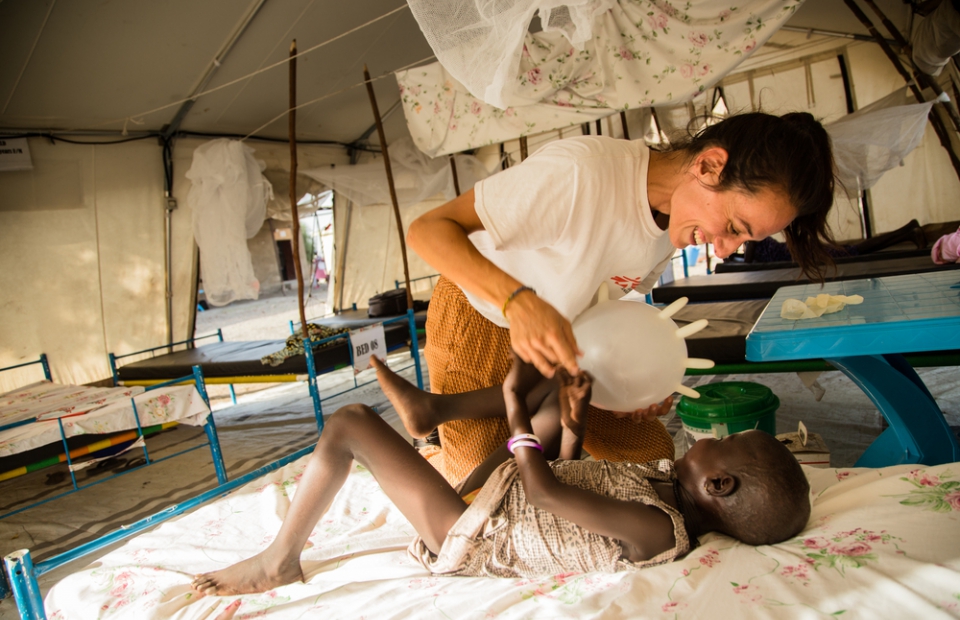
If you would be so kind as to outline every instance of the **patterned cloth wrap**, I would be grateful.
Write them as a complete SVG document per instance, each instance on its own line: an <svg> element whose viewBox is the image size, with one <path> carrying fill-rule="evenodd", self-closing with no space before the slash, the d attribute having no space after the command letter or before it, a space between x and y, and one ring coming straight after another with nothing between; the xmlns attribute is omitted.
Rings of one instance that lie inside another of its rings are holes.
<svg viewBox="0 0 960 620"><path fill-rule="evenodd" d="M646 561L631 562L622 558L620 541L599 535L551 513L534 507L527 502L516 461L510 459L493 472L472 502L450 530L438 555L433 555L419 536L409 547L410 553L434 574L466 576L535 577L573 572L616 572L663 564L686 554L692 548L683 517L678 510L663 502L651 484L651 480L672 483L676 478L672 461L666 459L642 464L595 461L553 461L549 465L561 482L626 501L635 501L664 510L673 520L676 546Z"/></svg>
<svg viewBox="0 0 960 620"><path fill-rule="evenodd" d="M304 350L302 338L302 334L298 332L297 334L292 335L285 340L285 347L281 350L261 358L261 364L275 367L281 365L287 358L304 354ZM314 342L339 334L347 332L347 328L334 328L313 323L307 323L307 329L310 340ZM319 346L325 347L330 345L337 341L332 341Z"/></svg>

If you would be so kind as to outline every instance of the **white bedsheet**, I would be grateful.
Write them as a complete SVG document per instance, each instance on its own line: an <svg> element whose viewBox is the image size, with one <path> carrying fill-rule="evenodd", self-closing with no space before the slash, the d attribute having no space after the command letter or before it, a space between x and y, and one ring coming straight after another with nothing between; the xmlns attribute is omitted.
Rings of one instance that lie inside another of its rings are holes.
<svg viewBox="0 0 960 620"><path fill-rule="evenodd" d="M801 536L776 546L750 547L714 533L703 538L701 546L677 562L631 573L558 575L532 580L433 577L405 553L414 530L386 498L370 474L357 465L328 513L316 527L302 556L307 581L244 597L234 617L309 618L697 618L809 617L880 618L960 616L960 463L934 467L899 466L882 469L804 469L811 481L814 507L810 523ZM45 598L49 618L217 618L237 597L198 597L187 587L193 574L226 566L264 549L277 531L307 460L303 459L246 486L234 494L140 536L57 584Z"/></svg>
<svg viewBox="0 0 960 620"><path fill-rule="evenodd" d="M203 425L210 411L193 384L169 386L147 392L141 387L100 388L57 384L49 381L41 381L7 393L0 395L0 427L25 420L37 421L0 432L0 457L7 456L61 440L58 418L62 418L65 436L110 433L138 428L130 397L135 399L141 425L145 427L174 421L194 426Z"/></svg>

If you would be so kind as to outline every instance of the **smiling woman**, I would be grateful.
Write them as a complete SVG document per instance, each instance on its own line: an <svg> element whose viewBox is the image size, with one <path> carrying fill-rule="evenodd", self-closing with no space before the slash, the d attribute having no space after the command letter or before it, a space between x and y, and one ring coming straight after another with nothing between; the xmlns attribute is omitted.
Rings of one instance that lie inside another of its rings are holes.
<svg viewBox="0 0 960 620"><path fill-rule="evenodd" d="M807 276L822 281L822 267L831 261L824 244L832 245L826 218L833 201L835 170L829 137L821 124L808 113L791 113L780 117L759 113L734 116L705 129L686 144L666 153L653 153L648 184L651 188L651 209L671 216L669 227L672 243L677 247L688 246L695 233L702 242L714 243L721 258L730 254L745 241L759 240L783 230L789 248ZM652 183L665 183L655 198ZM677 169L690 178L676 180ZM659 163L666 170L656 170Z"/></svg>
<svg viewBox="0 0 960 620"><path fill-rule="evenodd" d="M510 349L551 377L557 364L576 375L579 351L570 323L596 301L596 289L604 283L624 291L649 292L677 248L709 241L723 257L749 239L761 239L782 230L804 270L817 276L826 255L821 245L829 240L825 218L833 201L834 167L829 138L820 123L804 112L777 116L755 113L731 117L709 126L685 144L666 152L652 151L642 142L587 135L549 143L523 162L478 183L474 189L413 221L408 232L409 246L441 273L428 314L426 355L433 393L451 394L501 384L509 369ZM618 413L594 411L583 447L596 458L639 462L672 457L673 443L657 417L671 408L669 400L643 411ZM457 480L506 439L507 428L496 420L468 420L440 426L446 476Z"/></svg>

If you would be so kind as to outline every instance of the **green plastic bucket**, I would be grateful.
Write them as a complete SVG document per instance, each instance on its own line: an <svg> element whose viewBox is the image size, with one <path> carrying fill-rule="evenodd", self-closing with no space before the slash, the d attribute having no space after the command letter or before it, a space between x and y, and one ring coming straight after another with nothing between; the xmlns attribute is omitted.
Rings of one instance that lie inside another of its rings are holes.
<svg viewBox="0 0 960 620"><path fill-rule="evenodd" d="M720 382L693 388L702 395L696 399L682 396L677 406L677 412L681 419L684 428L693 442L703 438L719 438L742 431L757 429L776 435L776 411L780 403L778 397L766 386L750 382Z"/></svg>

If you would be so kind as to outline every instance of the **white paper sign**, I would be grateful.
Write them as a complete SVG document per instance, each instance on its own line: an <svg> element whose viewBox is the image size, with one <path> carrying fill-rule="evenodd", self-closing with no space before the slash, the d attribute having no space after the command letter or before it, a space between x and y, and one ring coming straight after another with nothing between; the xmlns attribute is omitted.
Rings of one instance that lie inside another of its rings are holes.
<svg viewBox="0 0 960 620"><path fill-rule="evenodd" d="M354 370L356 374L370 367L370 357L374 355L385 362L387 349L383 324L378 323L373 325L350 331L350 339L353 350Z"/></svg>
<svg viewBox="0 0 960 620"><path fill-rule="evenodd" d="M0 171L32 170L33 166L28 145L26 138L4 138L0 140Z"/></svg>

